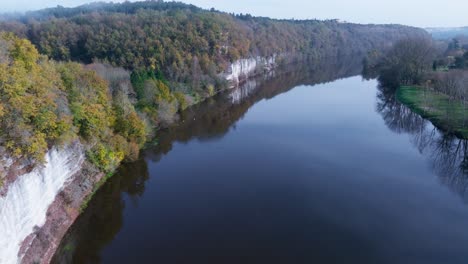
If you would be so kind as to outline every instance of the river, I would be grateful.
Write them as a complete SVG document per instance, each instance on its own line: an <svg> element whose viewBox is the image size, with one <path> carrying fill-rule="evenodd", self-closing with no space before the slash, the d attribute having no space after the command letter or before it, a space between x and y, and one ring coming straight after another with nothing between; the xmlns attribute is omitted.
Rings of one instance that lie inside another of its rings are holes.
<svg viewBox="0 0 468 264"><path fill-rule="evenodd" d="M160 133L159 145L145 151L139 161L124 165L98 192L66 236L54 261L58 263L358 263L452 263L468 263L468 207L466 161L467 142L442 133L426 121L395 100L392 93L379 86L377 80L366 80L359 75L359 63L348 61L319 63L286 69L250 81L240 88L224 93L186 111L178 124Z"/></svg>

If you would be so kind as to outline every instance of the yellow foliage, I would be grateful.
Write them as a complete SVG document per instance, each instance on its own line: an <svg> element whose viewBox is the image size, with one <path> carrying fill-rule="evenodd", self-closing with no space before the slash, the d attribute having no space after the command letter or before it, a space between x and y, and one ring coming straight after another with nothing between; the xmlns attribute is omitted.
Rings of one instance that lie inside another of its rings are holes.
<svg viewBox="0 0 468 264"><path fill-rule="evenodd" d="M65 97L58 92L62 89L62 83L52 63L48 61L46 57L41 57L33 45L27 40L21 39L11 34L0 34L0 39L7 43L10 59L0 64L0 93L4 96L0 97L0 115L2 119L0 123L1 135L6 141L5 147L17 156L24 156L41 161L48 146L47 142L55 140L70 127L70 120L64 117L67 115L65 109L59 109L56 101Z"/></svg>
<svg viewBox="0 0 468 264"><path fill-rule="evenodd" d="M0 34L0 42L7 45L8 54L3 54L0 64L0 134L4 147L14 156L27 158L42 163L49 145L62 143L75 137L75 131L91 144L95 144L88 156L93 163L102 170L108 172L114 169L124 158L135 159L138 155L138 150L144 143L146 139L146 125L134 110L133 106L129 107L130 111L118 111L112 105L113 99L109 90L109 84L94 72L77 63L55 63L40 55L33 45L28 41L9 34ZM154 83L157 90L156 96L162 100L173 98L169 88L162 81L158 81Z"/></svg>

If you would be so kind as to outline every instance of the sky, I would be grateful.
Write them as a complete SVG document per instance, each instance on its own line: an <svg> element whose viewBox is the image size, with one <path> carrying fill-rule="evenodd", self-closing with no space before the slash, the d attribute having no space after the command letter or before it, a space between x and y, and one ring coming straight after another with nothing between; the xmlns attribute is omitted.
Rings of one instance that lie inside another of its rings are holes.
<svg viewBox="0 0 468 264"><path fill-rule="evenodd" d="M237 13L247 13L257 16L264 16L276 18L315 19L339 19L350 22L361 23L386 23L402 24L423 27L451 27L468 26L468 0L343 0L181 0L207 9L213 7L222 11ZM92 0L0 0L0 13L6 12L34 10L46 7L53 7L60 5L68 7L75 6L94 1ZM115 3L122 0L114 0Z"/></svg>

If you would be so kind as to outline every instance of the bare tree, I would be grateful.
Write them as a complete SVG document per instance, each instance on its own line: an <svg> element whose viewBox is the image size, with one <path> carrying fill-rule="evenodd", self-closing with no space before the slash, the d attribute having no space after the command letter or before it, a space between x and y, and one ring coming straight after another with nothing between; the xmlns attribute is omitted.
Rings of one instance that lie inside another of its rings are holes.
<svg viewBox="0 0 468 264"><path fill-rule="evenodd" d="M398 85L420 84L422 82L424 74L431 69L432 63L436 55L436 50L432 42L429 38L410 38L408 39L404 39L396 43L390 51L386 55L381 63L382 67L380 74L381 81L387 84L399 86Z"/></svg>
<svg viewBox="0 0 468 264"><path fill-rule="evenodd" d="M10 63L10 58L9 54L10 44L9 42L3 39L0 39L0 64L5 64Z"/></svg>

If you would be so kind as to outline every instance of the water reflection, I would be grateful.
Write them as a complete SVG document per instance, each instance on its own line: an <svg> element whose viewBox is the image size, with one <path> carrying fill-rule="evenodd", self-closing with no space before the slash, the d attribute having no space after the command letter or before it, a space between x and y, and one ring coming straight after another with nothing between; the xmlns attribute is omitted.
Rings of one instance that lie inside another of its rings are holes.
<svg viewBox="0 0 468 264"><path fill-rule="evenodd" d="M361 69L361 59L351 56L349 57L342 57L338 60L328 59L322 61L280 68L275 72L247 82L235 89L219 95L189 109L182 114L178 124L159 132L159 145L155 148L146 152L141 160L134 163L122 165L117 174L108 181L97 193L85 211L77 220L64 239L57 254L54 258L53 263L101 263L100 253L105 247L110 244L122 227L127 200L137 206L139 198L145 193L145 182L149 179L148 165L144 159L157 161L164 155L171 152L173 142L187 142L195 138L201 141L214 140L222 137L231 129L235 129L235 123L241 119L252 105L264 99L269 99L300 85L312 85L329 82L359 74Z"/></svg>
<svg viewBox="0 0 468 264"><path fill-rule="evenodd" d="M97 193L83 214L79 217L66 236L63 241L58 252L51 263L100 263L101 261L99 253L106 245L110 243L121 228L123 224L123 213L125 206L123 196L127 195L135 206L138 202L138 198L142 196L145 190L145 183L149 177L147 164L143 158L135 162L121 166L115 176L110 179Z"/></svg>
<svg viewBox="0 0 468 264"><path fill-rule="evenodd" d="M468 196L467 192L468 184L468 162L467 158L468 150L468 140L464 139L460 139L451 134L444 133L432 125L432 123L413 112L407 107L396 100L394 90L380 86L377 98L377 110L382 116L387 126L393 131L397 133L405 133L410 135L412 144L417 148L419 152L428 158L433 170L439 177L442 183L446 185L453 191L459 194L466 204L468 201Z"/></svg>
<svg viewBox="0 0 468 264"><path fill-rule="evenodd" d="M313 85L330 82L339 79L354 76L359 74L361 70L361 61L355 57L351 56L347 57L343 57L338 60L326 60L297 65L289 65L281 68L270 74L254 79L248 81L239 87L225 93L209 99L204 103L193 107L183 113L178 124L159 132L160 144L153 151L154 153L165 154L171 150L173 142L187 142L195 138L202 141L211 140L215 140L224 136L231 128L235 130L235 123L240 120L255 103L265 99L270 99L280 94L285 93L297 86L302 85Z"/></svg>

